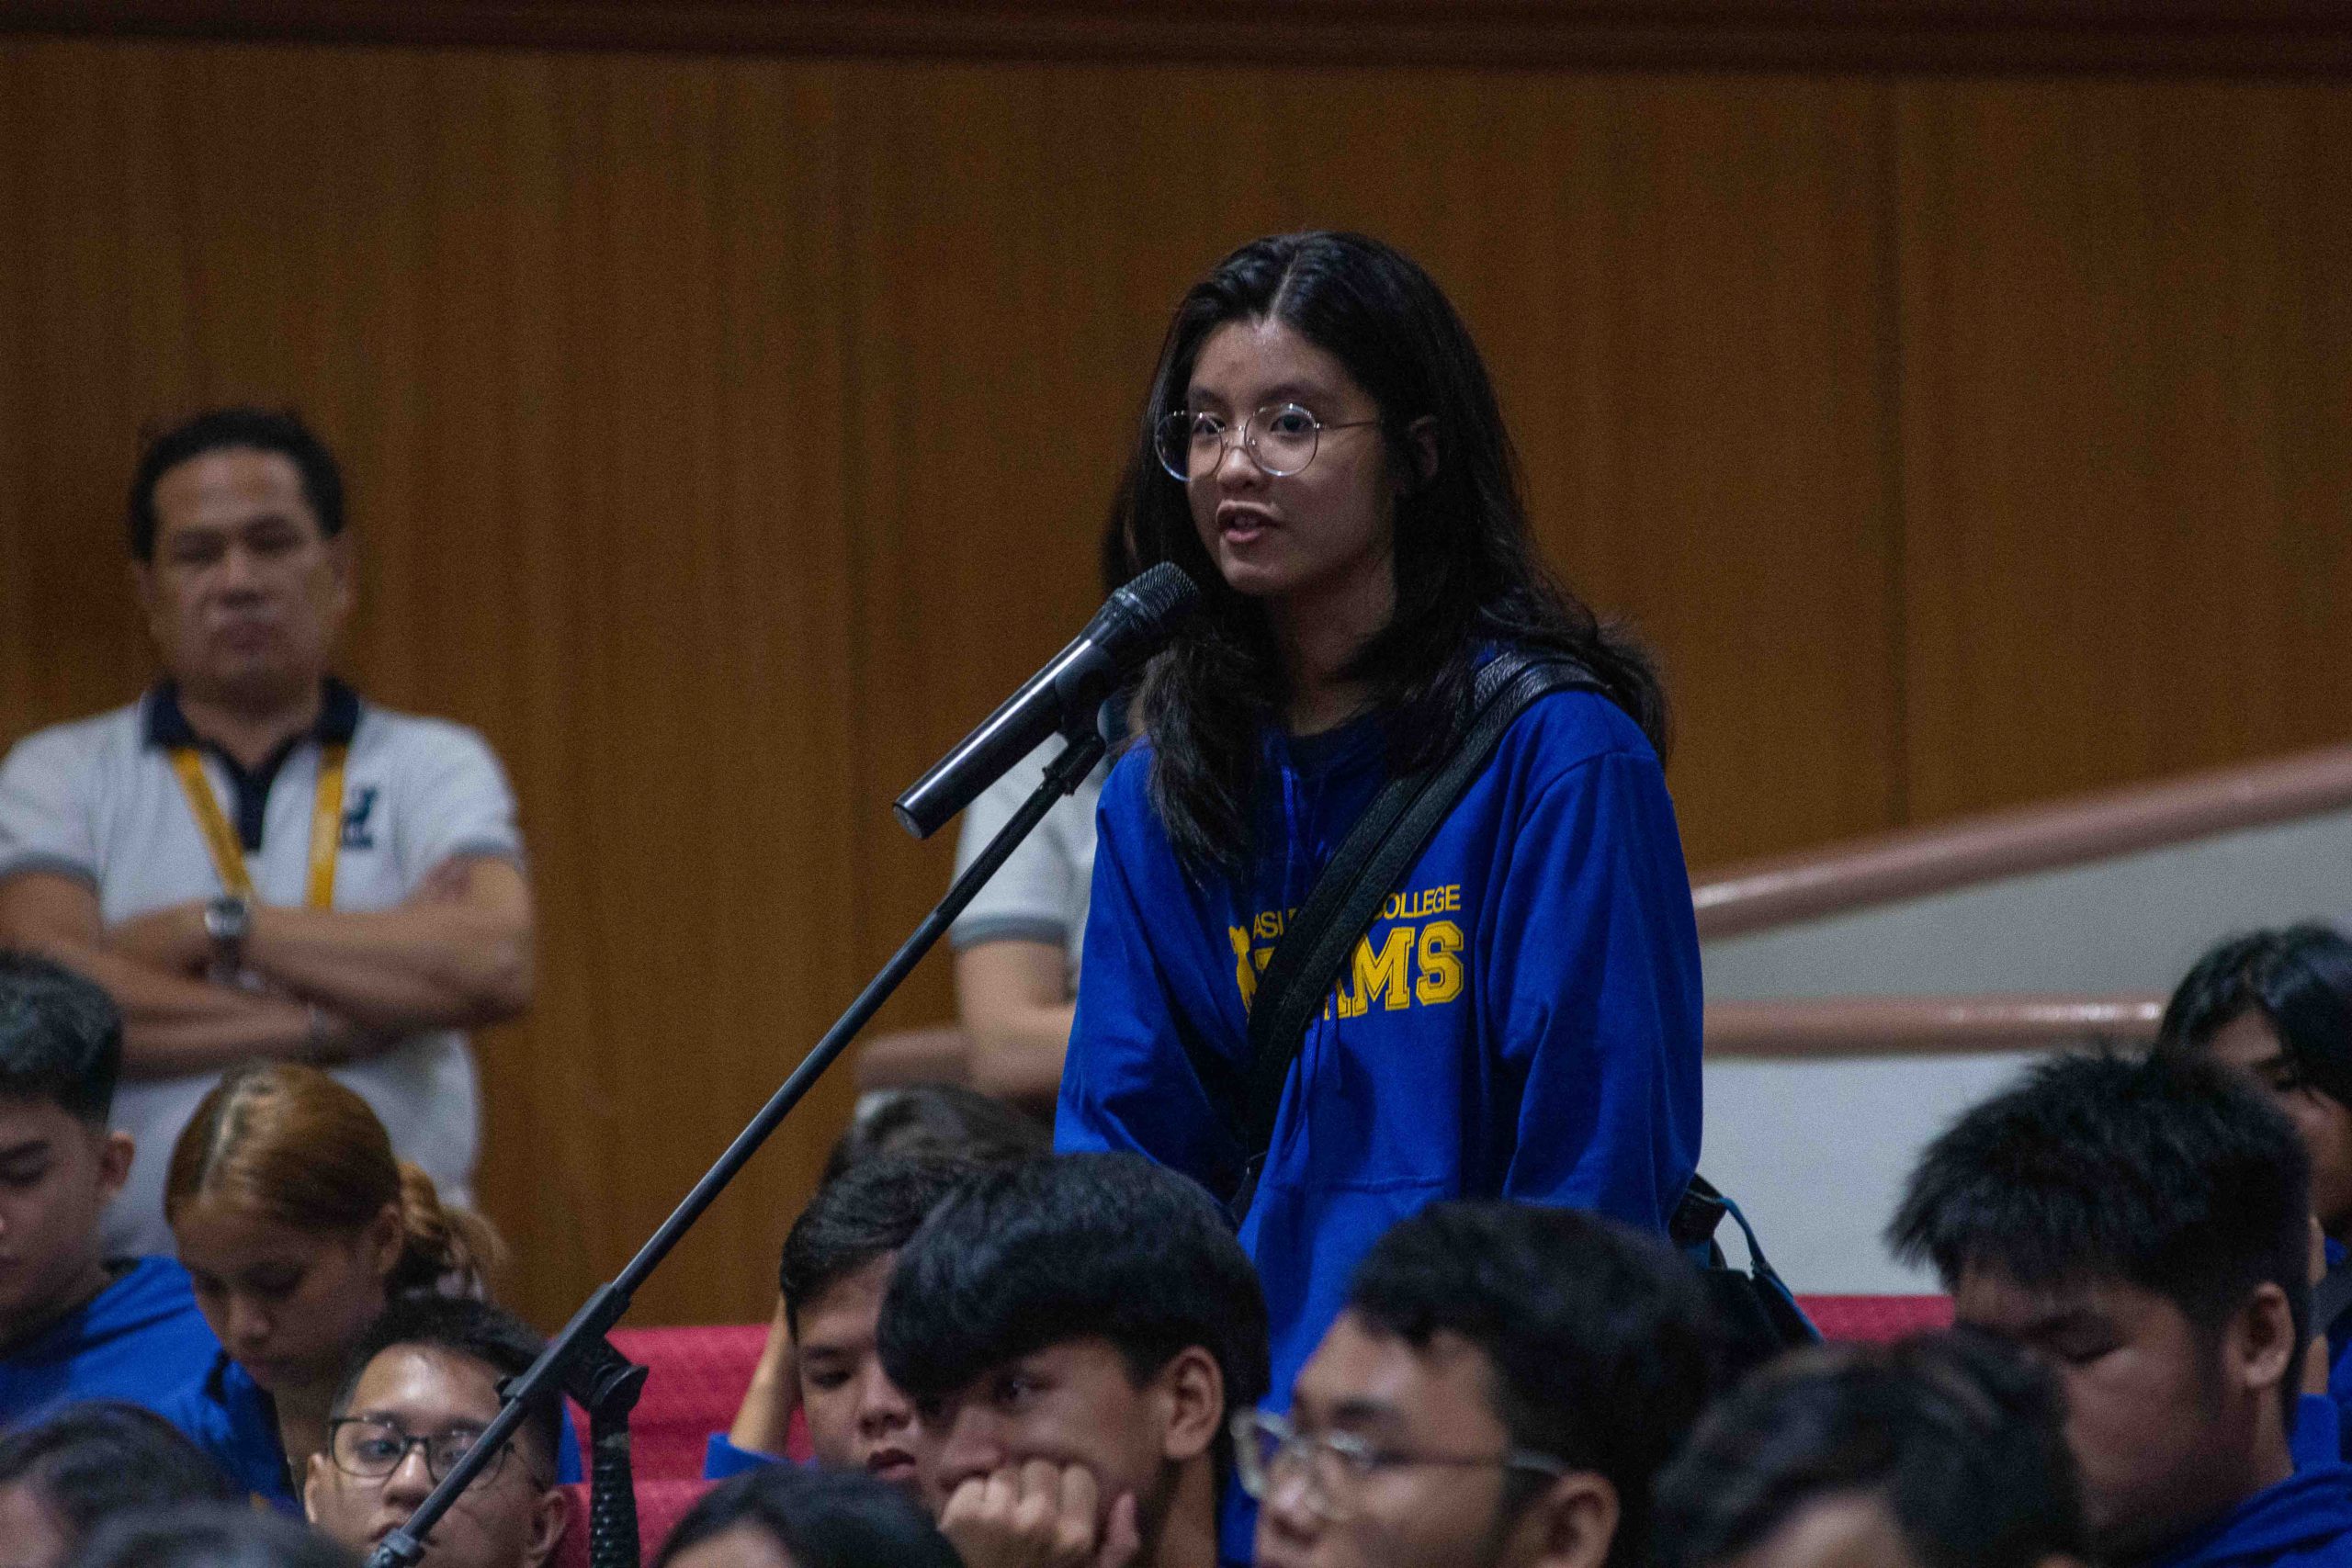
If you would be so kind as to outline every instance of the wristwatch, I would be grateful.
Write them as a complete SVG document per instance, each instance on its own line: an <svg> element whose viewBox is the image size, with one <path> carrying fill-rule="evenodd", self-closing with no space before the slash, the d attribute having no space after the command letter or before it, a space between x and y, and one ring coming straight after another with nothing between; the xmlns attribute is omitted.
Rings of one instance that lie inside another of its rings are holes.
<svg viewBox="0 0 2352 1568"><path fill-rule="evenodd" d="M243 968L243 952L253 924L253 905L249 897L235 894L227 894L210 900L204 908L203 926L214 947L214 967L222 973L234 974Z"/></svg>

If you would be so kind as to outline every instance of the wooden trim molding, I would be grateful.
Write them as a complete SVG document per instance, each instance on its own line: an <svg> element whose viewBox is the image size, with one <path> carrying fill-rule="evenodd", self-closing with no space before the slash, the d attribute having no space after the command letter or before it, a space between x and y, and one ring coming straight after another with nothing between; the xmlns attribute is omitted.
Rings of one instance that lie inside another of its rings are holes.
<svg viewBox="0 0 2352 1568"><path fill-rule="evenodd" d="M2165 998L2154 995L2085 996L1988 994L1965 996L1842 997L1710 1002L1705 1010L1705 1049L1709 1056L1770 1059L1904 1056L2056 1049L2091 1045L2143 1047L2154 1040Z"/></svg>
<svg viewBox="0 0 2352 1568"><path fill-rule="evenodd" d="M0 32L366 44L842 56L1372 66L1947 73L2109 73L2327 77L2352 74L2352 8L2324 0L14 0L0 11Z"/></svg>
<svg viewBox="0 0 2352 1568"><path fill-rule="evenodd" d="M2352 807L2352 746L2338 746L2273 761L1969 818L1953 824L1896 831L1839 846L1736 864L1695 880L1693 895L1701 938L1716 940L1876 905Z"/></svg>

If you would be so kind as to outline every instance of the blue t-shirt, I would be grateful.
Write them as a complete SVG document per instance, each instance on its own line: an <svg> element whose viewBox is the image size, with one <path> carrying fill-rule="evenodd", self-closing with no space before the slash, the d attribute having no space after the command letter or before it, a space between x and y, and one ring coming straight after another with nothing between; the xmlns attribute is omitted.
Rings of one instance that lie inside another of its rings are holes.
<svg viewBox="0 0 2352 1568"><path fill-rule="evenodd" d="M204 1371L220 1348L194 1303L187 1275L175 1260L148 1256L131 1263L88 1303L0 1356L0 1428L31 1423L62 1405L89 1400L122 1400L160 1410L181 1387Z"/></svg>
<svg viewBox="0 0 2352 1568"><path fill-rule="evenodd" d="M1696 1167L1701 1130L1701 976L1691 897L1671 804L1655 751L1634 723L1605 698L1581 692L1547 694L1521 715L1374 921L1322 1015L1310 1021L1281 1102L1265 1168L1238 1235L1266 1287L1272 1333L1272 1400L1278 1405L1341 1303L1351 1272L1381 1233L1433 1201L1492 1196L1591 1209L1660 1234ZM1056 1122L1058 1149L1133 1149L1202 1181L1221 1199L1235 1190L1244 1154L1184 1044L1237 1078L1247 1057L1247 1008L1282 929L1388 773L1381 722L1372 716L1316 738L1266 734L1252 819L1257 849L1245 875L1196 882L1187 874L1148 795L1148 746L1125 756L1104 787L1081 986Z"/></svg>
<svg viewBox="0 0 2352 1568"><path fill-rule="evenodd" d="M2217 1522L2195 1533L2150 1562L2152 1568L2352 1568L2352 1468L2339 1462L2301 1467L2287 1480L2253 1495Z"/></svg>
<svg viewBox="0 0 2352 1568"><path fill-rule="evenodd" d="M210 1365L161 1411L246 1491L281 1511L300 1517L301 1478L293 1472L282 1450L274 1404L241 1364L222 1351L217 1351Z"/></svg>

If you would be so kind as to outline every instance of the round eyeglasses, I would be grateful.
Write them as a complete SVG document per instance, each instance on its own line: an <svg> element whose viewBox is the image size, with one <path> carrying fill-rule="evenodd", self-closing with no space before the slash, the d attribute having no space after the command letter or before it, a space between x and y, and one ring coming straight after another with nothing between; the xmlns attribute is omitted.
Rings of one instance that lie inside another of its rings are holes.
<svg viewBox="0 0 2352 1568"><path fill-rule="evenodd" d="M412 1435L389 1423L368 1417L346 1416L329 1422L327 1452L335 1467L357 1478L380 1481L391 1476L413 1450L422 1450L428 1476L437 1485L479 1441L481 1431L461 1427L437 1433ZM510 1442L483 1468L478 1479L486 1483L497 1473L514 1450Z"/></svg>
<svg viewBox="0 0 2352 1568"><path fill-rule="evenodd" d="M1303 471L1315 459L1321 432L1378 424L1378 419L1325 423L1297 402L1267 403L1255 410L1239 428L1241 448L1261 470L1272 477L1287 477ZM1178 410L1162 416L1155 426L1155 452L1165 471L1184 482L1211 474L1223 460L1228 446L1228 428L1223 417L1210 412Z"/></svg>
<svg viewBox="0 0 2352 1568"><path fill-rule="evenodd" d="M1238 1412L1231 1423L1238 1480L1249 1496L1263 1501L1294 1476L1306 1483L1305 1504L1328 1521L1336 1523L1353 1516L1365 1482L1383 1471L1407 1467L1490 1468L1524 1471L1554 1478L1566 1473L1570 1467L1556 1458L1514 1448L1492 1456L1419 1455L1387 1450L1347 1432L1309 1435L1296 1431L1285 1419L1265 1412Z"/></svg>

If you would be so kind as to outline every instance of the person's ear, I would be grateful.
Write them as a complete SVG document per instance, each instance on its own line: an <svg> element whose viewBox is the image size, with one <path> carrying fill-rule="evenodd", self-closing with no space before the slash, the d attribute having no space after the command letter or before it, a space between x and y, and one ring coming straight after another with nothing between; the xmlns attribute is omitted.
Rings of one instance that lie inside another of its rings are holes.
<svg viewBox="0 0 2352 1568"><path fill-rule="evenodd" d="M361 1236L362 1253L370 1269L379 1280L388 1280L399 1263L407 1242L404 1216L399 1202L390 1202L384 1205L364 1229Z"/></svg>
<svg viewBox="0 0 2352 1568"><path fill-rule="evenodd" d="M127 1180L135 1156L136 1144L132 1134L119 1130L104 1134L97 1164L100 1201L111 1201L119 1191Z"/></svg>
<svg viewBox="0 0 2352 1568"><path fill-rule="evenodd" d="M1208 1451L1224 1427L1226 1417L1226 1391L1220 1365L1205 1347L1193 1346L1181 1350L1161 1370L1154 1381L1155 1393L1164 1410L1162 1445L1164 1456L1172 1462L1182 1462Z"/></svg>
<svg viewBox="0 0 2352 1568"><path fill-rule="evenodd" d="M571 1508L564 1490L560 1485L546 1489L537 1495L532 1504L529 1535L520 1560L520 1568L537 1568L552 1559L571 1521Z"/></svg>
<svg viewBox="0 0 2352 1568"><path fill-rule="evenodd" d="M321 1512L319 1498L324 1487L332 1483L325 1471L329 1462L324 1452L313 1452L306 1459L301 1497L305 1519L315 1528L319 1526Z"/></svg>
<svg viewBox="0 0 2352 1568"><path fill-rule="evenodd" d="M134 593L142 619L152 635L161 641L163 596L157 582L153 561L133 559L128 564Z"/></svg>
<svg viewBox="0 0 2352 1568"><path fill-rule="evenodd" d="M2290 1307L2285 1292L2275 1281L2266 1281L2256 1287L2233 1318L2223 1339L2230 1378L2253 1393L2275 1391L2286 1377L2297 1348Z"/></svg>
<svg viewBox="0 0 2352 1568"><path fill-rule="evenodd" d="M1521 1512L1498 1562L1523 1568L1601 1568L1608 1559L1621 1517L1620 1499L1612 1483L1590 1471L1572 1471L1551 1481Z"/></svg>
<svg viewBox="0 0 2352 1568"><path fill-rule="evenodd" d="M354 589L353 551L350 534L346 529L325 540L329 565L334 587L333 604L334 617L339 621L347 616L352 608L355 597Z"/></svg>

